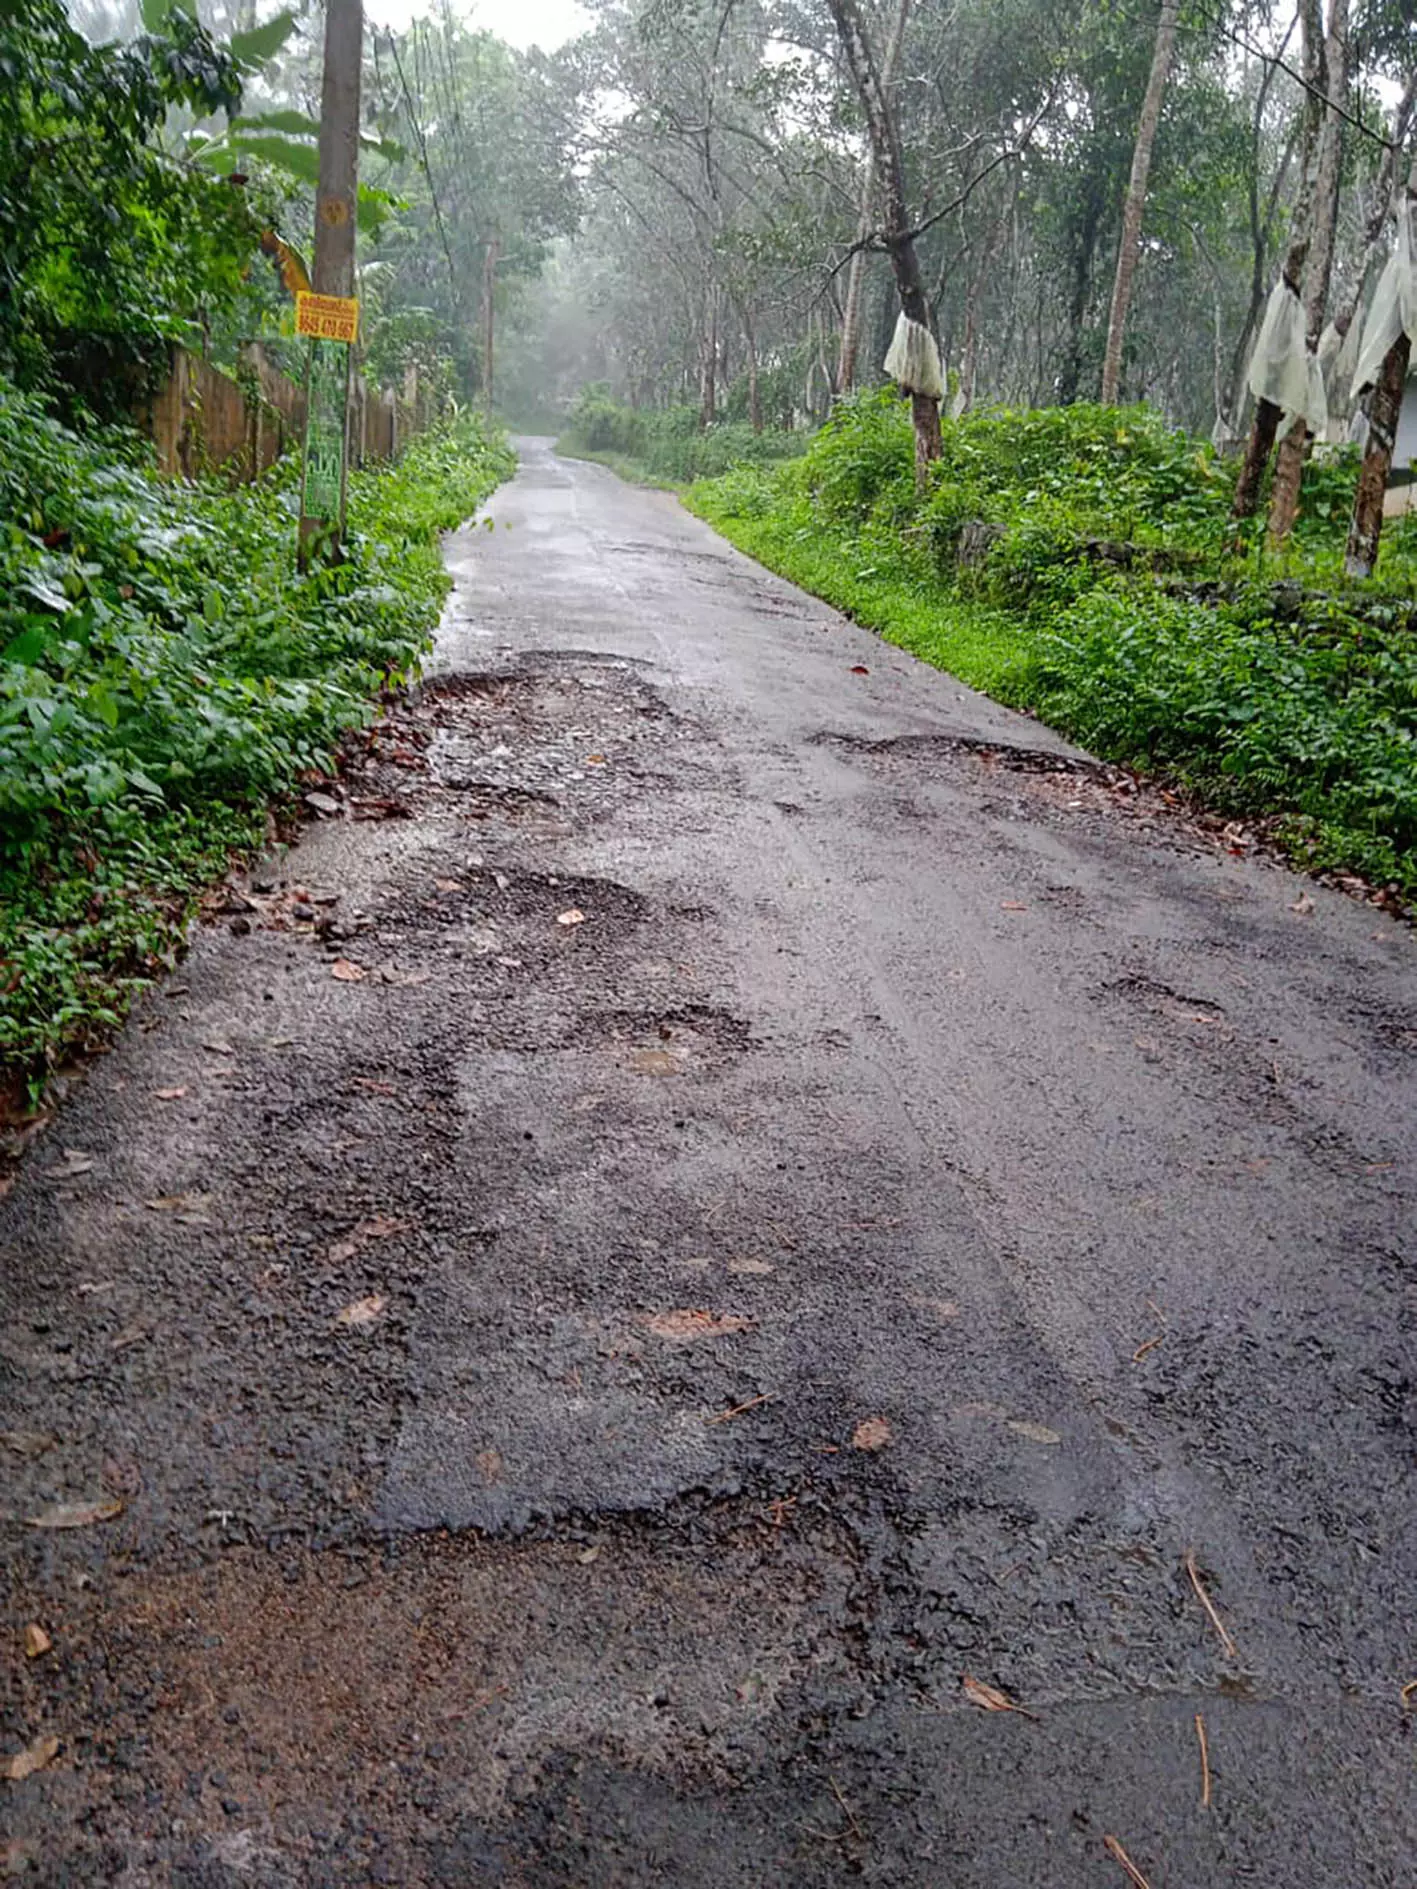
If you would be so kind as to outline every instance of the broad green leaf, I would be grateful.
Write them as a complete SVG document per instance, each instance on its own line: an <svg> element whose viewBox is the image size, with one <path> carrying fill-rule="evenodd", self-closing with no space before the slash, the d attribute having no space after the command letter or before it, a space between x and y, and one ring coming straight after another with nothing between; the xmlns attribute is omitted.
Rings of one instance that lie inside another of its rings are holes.
<svg viewBox="0 0 1417 1889"><path fill-rule="evenodd" d="M34 664L44 652L47 640L43 625L35 624L11 640L0 652L0 662L28 666Z"/></svg>
<svg viewBox="0 0 1417 1889"><path fill-rule="evenodd" d="M391 163L403 163L408 157L407 148L392 138L380 137L370 133L360 133L360 143L362 148L384 158Z"/></svg>
<svg viewBox="0 0 1417 1889"><path fill-rule="evenodd" d="M283 47L295 29L297 22L294 12L285 9L270 21L251 30L233 35L229 43L229 51L242 66L257 67L269 60Z"/></svg>
<svg viewBox="0 0 1417 1889"><path fill-rule="evenodd" d="M61 614L67 613L72 606L69 598L55 586L38 577L28 577L20 580L17 588L38 603Z"/></svg>
<svg viewBox="0 0 1417 1889"><path fill-rule="evenodd" d="M299 136L318 137L320 127L318 121L300 112L293 110L277 110L251 115L241 115L232 120L232 130L239 131L248 129L276 131Z"/></svg>
<svg viewBox="0 0 1417 1889"><path fill-rule="evenodd" d="M287 138L273 134L259 134L255 136L239 136L235 142L239 150L284 171L298 180L314 185L318 183L319 169L318 150L312 145L298 144Z"/></svg>
<svg viewBox="0 0 1417 1889"><path fill-rule="evenodd" d="M358 188L356 212L356 220L359 233L370 238L376 238L391 212L405 207L403 200L395 197L389 192L361 183Z"/></svg>

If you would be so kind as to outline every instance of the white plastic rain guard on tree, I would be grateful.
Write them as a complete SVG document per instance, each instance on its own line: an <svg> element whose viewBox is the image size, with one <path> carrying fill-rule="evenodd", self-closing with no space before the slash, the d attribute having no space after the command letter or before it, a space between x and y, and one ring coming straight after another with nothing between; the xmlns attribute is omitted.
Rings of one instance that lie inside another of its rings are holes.
<svg viewBox="0 0 1417 1889"><path fill-rule="evenodd" d="M1417 206L1406 201L1399 205L1397 216L1397 240L1394 252L1379 280L1364 326L1361 346L1351 385L1353 397L1376 382L1385 356L1403 333L1417 342L1417 234L1414 230Z"/></svg>
<svg viewBox="0 0 1417 1889"><path fill-rule="evenodd" d="M899 316L892 340L883 364L885 373L909 392L922 394L938 400L944 395L944 385L940 356L934 338L926 327L910 319L902 312Z"/></svg>
<svg viewBox="0 0 1417 1889"><path fill-rule="evenodd" d="M1248 384L1256 399L1265 399L1282 409L1281 431L1286 434L1300 421L1317 435L1322 435L1328 423L1328 406L1323 374L1317 355L1308 348L1306 316L1300 298L1282 276L1272 290L1249 367Z"/></svg>

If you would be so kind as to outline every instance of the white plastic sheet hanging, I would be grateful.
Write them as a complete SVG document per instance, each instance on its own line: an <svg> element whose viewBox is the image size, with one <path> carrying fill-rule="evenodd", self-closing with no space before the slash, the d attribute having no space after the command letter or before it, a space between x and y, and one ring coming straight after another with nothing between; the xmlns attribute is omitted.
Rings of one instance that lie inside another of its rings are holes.
<svg viewBox="0 0 1417 1889"><path fill-rule="evenodd" d="M1417 208L1409 199L1399 205L1397 216L1397 240L1394 252L1379 280L1362 332L1362 343L1351 384L1353 397L1377 380L1384 358L1403 332L1417 341L1417 234L1414 230Z"/></svg>
<svg viewBox="0 0 1417 1889"><path fill-rule="evenodd" d="M1306 316L1298 295L1281 276L1271 293L1249 367L1248 386L1257 399L1266 399L1283 410L1282 430L1286 433L1299 421L1320 436L1327 425L1328 409L1323 374L1317 356L1308 349Z"/></svg>
<svg viewBox="0 0 1417 1889"><path fill-rule="evenodd" d="M1354 318L1344 333L1334 321L1327 324L1319 340L1317 356L1326 391L1327 423L1321 438L1325 443L1337 445L1346 442L1350 432L1353 404L1349 389L1358 354L1361 323Z"/></svg>
<svg viewBox="0 0 1417 1889"><path fill-rule="evenodd" d="M926 327L910 319L901 312L883 365L886 374L910 392L923 394L938 400L944 395L944 385L940 356L934 338Z"/></svg>

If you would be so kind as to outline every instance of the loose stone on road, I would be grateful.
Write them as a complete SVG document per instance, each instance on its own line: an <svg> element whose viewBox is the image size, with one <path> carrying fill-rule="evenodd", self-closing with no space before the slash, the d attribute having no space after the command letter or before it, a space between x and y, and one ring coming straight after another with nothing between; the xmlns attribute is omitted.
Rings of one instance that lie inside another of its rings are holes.
<svg viewBox="0 0 1417 1889"><path fill-rule="evenodd" d="M299 847L264 868L66 1102L0 1206L0 1436L11 1649L3 1707L5 1868L34 1882L211 1885L923 1884L1088 1889L1138 1872L1156 1889L1257 1881L1310 1889L1412 1881L1411 1598L1417 1565L1412 1449L1414 1007L1410 934L1389 918L1227 848L1152 794L854 627L737 555L676 504L524 440L521 473L448 548L455 586L428 681L381 725Z"/></svg>

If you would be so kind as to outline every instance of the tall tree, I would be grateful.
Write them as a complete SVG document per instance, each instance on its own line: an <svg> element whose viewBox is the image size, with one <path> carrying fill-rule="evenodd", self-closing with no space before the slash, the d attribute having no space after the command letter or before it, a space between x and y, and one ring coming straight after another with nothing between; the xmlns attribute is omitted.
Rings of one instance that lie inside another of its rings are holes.
<svg viewBox="0 0 1417 1889"><path fill-rule="evenodd" d="M1313 203L1311 240L1305 266L1303 299L1309 352L1316 353L1324 323L1333 268L1343 170L1343 148L1349 84L1348 0L1330 0L1329 23L1324 45L1323 76L1326 97L1319 135ZM1302 474L1310 437L1306 424L1298 422L1280 445L1271 497L1268 534L1272 543L1282 543L1291 531L1298 512Z"/></svg>
<svg viewBox="0 0 1417 1889"><path fill-rule="evenodd" d="M867 243L872 229L877 196L878 174L873 147L868 156L863 178L857 232L857 245L851 257L842 321L839 359L835 389L839 395L850 392L855 385L860 336L862 298L866 273ZM893 90L912 0L898 0L884 58L883 86L889 95Z"/></svg>
<svg viewBox="0 0 1417 1889"><path fill-rule="evenodd" d="M904 161L897 116L881 76L857 0L827 0L863 112L881 185L884 224L883 239L891 262L902 311L909 320L929 329L930 315L908 213ZM922 484L929 466L942 452L938 400L929 394L911 390L917 480Z"/></svg>
<svg viewBox="0 0 1417 1889"><path fill-rule="evenodd" d="M1304 92L1301 143L1302 157L1301 184L1291 221L1291 238L1280 275L1293 295L1302 295L1306 262L1313 233L1312 222L1317 183L1317 169L1326 90L1322 0L1298 0L1303 52L1302 77ZM1273 400L1263 397L1257 400L1232 506L1232 517L1238 522L1254 515L1284 410Z"/></svg>
<svg viewBox="0 0 1417 1889"><path fill-rule="evenodd" d="M1162 0L1151 66L1140 115L1122 221L1122 229L1111 301L1101 383L1101 401L1110 405L1117 401L1125 330L1138 256L1153 150L1176 39L1180 0Z"/></svg>
<svg viewBox="0 0 1417 1889"><path fill-rule="evenodd" d="M1345 568L1348 576L1365 579L1371 576L1377 559L1388 482L1412 354L1412 337L1402 326L1384 356L1368 404L1368 434L1357 487L1346 550ZM1408 181L1402 213L1410 219L1417 217L1417 158L1413 161Z"/></svg>

